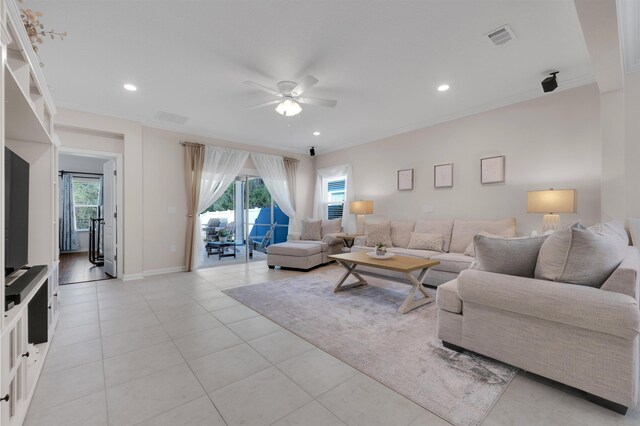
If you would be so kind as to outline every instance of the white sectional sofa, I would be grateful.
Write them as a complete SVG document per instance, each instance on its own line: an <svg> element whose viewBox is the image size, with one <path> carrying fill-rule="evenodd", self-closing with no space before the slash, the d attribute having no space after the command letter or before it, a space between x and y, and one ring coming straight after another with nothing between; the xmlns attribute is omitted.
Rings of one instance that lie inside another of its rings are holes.
<svg viewBox="0 0 640 426"><path fill-rule="evenodd" d="M516 218L492 221L477 221L457 219L448 219L442 220L421 218L415 221L390 221L391 231L391 239L394 247L388 247L387 251L406 256L439 260L440 264L428 270L423 283L432 286L437 286L457 278L460 272L467 269L475 259L464 254L466 248L472 241L474 236L482 231L506 237L514 237L516 233ZM408 249L407 245L411 232L442 235L444 237L443 252L424 250ZM352 252L375 250L373 246L367 246L367 236L361 236L356 239L352 248ZM400 274L389 271L360 267L357 271L401 277ZM388 220L383 218L375 218L374 221L365 223L365 234L369 223L374 223L378 224Z"/></svg>
<svg viewBox="0 0 640 426"><path fill-rule="evenodd" d="M501 273L483 266L484 253L478 252L478 263L471 269L463 271L457 279L438 287L436 300L438 336L446 347L459 351L466 349L504 362L584 391L587 399L622 414L637 404L640 396L640 256L637 247L621 245L622 260L603 283L591 284L577 283L596 276L592 269L602 269L604 256L584 254L591 248L584 240L577 242L574 234L564 250L568 255L555 254L544 258L542 254L551 237L545 242L538 258L532 258L536 269L525 276ZM550 261L562 263L561 273L552 280L539 278L541 265ZM496 258L508 259L504 264L515 265L524 256L515 249L510 249L508 253L496 251L489 254ZM484 237L475 237L477 243Z"/></svg>

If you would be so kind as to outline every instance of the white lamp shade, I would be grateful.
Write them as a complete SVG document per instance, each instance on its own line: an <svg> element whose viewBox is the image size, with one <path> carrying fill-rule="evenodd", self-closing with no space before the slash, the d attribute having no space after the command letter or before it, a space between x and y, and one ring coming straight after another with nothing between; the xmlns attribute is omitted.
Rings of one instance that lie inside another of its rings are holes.
<svg viewBox="0 0 640 426"><path fill-rule="evenodd" d="M302 109L298 102L290 98L286 98L281 102L279 103L275 109L280 114L286 116L294 116L300 113Z"/></svg>
<svg viewBox="0 0 640 426"><path fill-rule="evenodd" d="M357 201L351 201L349 205L349 209L351 214L362 215L366 215L373 214L373 201L367 200L368 201L359 200Z"/></svg>
<svg viewBox="0 0 640 426"><path fill-rule="evenodd" d="M575 202L576 202L575 191L574 189L565 189L563 190L552 190L530 191L528 193L528 201L527 212L532 213L575 213L576 209Z"/></svg>

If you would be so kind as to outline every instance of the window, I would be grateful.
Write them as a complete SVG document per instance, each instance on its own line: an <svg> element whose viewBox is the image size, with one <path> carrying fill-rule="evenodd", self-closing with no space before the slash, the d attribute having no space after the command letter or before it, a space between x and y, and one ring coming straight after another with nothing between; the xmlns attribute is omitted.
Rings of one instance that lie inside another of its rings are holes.
<svg viewBox="0 0 640 426"><path fill-rule="evenodd" d="M75 231L88 231L91 223L90 218L99 218L99 210L101 195L101 181L99 178L77 177L72 177L72 184L74 208Z"/></svg>
<svg viewBox="0 0 640 426"><path fill-rule="evenodd" d="M341 177L333 179L327 181L327 218L330 219L342 218L345 199L346 187L346 177Z"/></svg>

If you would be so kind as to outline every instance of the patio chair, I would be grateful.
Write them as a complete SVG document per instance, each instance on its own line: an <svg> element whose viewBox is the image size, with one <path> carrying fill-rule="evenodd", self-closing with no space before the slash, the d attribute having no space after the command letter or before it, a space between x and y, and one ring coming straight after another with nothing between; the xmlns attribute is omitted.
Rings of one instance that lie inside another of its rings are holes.
<svg viewBox="0 0 640 426"><path fill-rule="evenodd" d="M273 240L273 234L277 223L273 223L263 237L249 237L250 247L250 255L252 255L253 251L258 251L267 254L267 248L271 243L272 238Z"/></svg>

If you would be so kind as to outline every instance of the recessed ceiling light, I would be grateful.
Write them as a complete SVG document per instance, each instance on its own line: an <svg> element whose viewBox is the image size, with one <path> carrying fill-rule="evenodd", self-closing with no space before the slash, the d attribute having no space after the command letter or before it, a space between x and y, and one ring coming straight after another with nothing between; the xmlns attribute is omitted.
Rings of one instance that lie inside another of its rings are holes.
<svg viewBox="0 0 640 426"><path fill-rule="evenodd" d="M319 136L320 134L320 132L318 131L314 131L313 134L315 136Z"/></svg>
<svg viewBox="0 0 640 426"><path fill-rule="evenodd" d="M438 91L443 92L449 90L450 86L447 84L441 84L437 89Z"/></svg>
<svg viewBox="0 0 640 426"><path fill-rule="evenodd" d="M128 90L129 91L137 91L137 87L135 85L128 83L123 85L124 89Z"/></svg>

